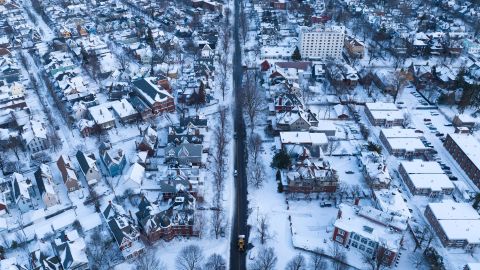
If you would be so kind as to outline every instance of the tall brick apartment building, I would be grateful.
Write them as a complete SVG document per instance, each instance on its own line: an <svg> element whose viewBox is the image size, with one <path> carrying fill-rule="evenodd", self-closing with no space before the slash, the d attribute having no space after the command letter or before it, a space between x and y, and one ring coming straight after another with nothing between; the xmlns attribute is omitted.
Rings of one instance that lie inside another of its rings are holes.
<svg viewBox="0 0 480 270"><path fill-rule="evenodd" d="M480 188L480 142L471 135L467 134L448 134L444 143L445 147L473 182Z"/></svg>

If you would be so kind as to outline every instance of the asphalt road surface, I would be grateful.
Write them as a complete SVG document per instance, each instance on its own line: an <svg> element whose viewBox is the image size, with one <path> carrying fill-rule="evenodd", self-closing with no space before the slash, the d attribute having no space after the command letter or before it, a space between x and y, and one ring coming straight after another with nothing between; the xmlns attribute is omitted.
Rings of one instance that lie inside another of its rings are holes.
<svg viewBox="0 0 480 270"><path fill-rule="evenodd" d="M243 118L242 105L242 80L243 70L241 57L242 57L239 32L239 9L241 0L234 0L234 21L233 34L234 42L233 69L233 88L235 100L233 116L234 122L234 130L238 138L234 141L235 145L234 166L238 174L234 179L235 183L235 205L233 211L231 246L230 257L230 270L242 270L246 269L246 252L240 252L238 249L238 235L246 235L246 243L248 243L248 234L249 230L247 224L247 212L248 208L247 193L246 161L245 130L245 123Z"/></svg>

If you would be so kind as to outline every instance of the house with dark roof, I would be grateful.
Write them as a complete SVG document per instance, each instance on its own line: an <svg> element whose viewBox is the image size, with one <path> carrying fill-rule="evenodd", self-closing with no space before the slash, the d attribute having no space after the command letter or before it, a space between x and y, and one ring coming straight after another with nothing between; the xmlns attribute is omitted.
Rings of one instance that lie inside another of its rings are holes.
<svg viewBox="0 0 480 270"><path fill-rule="evenodd" d="M133 217L127 214L123 208L119 205L109 202L108 206L105 209L102 213L107 223L111 233L115 240L123 256L127 259L131 259L136 257L144 252L144 246L140 239L140 234L135 224Z"/></svg>
<svg viewBox="0 0 480 270"><path fill-rule="evenodd" d="M61 232L59 237L52 242L52 246L56 256L63 270L88 270L89 268L88 261L86 253L86 247L84 239L79 236L76 230L68 232Z"/></svg>
<svg viewBox="0 0 480 270"><path fill-rule="evenodd" d="M76 154L76 158L78 163L79 163L81 171L84 177L89 186L91 186L95 184L100 180L102 176L97 165L95 155L92 153L85 153L79 150L78 150Z"/></svg>
<svg viewBox="0 0 480 270"><path fill-rule="evenodd" d="M12 194L13 200L18 207L22 210L24 210L32 206L32 202L36 193L33 187L31 179L26 178L21 174L15 172L12 176Z"/></svg>
<svg viewBox="0 0 480 270"><path fill-rule="evenodd" d="M108 142L103 142L99 148L100 158L107 169L110 176L115 177L113 176L121 175L124 168L126 164L126 159L124 151L121 149L113 149L111 144Z"/></svg>
<svg viewBox="0 0 480 270"><path fill-rule="evenodd" d="M153 156L155 152L156 146L157 148L158 136L157 131L151 126L146 127L142 132L143 137L141 141L137 143L137 149L140 151L147 151L149 156Z"/></svg>
<svg viewBox="0 0 480 270"><path fill-rule="evenodd" d="M77 190L79 190L81 187L80 183L78 179L72 163L70 159L67 155L61 155L57 161L57 166L60 171L62 175L63 180L66 187L69 192Z"/></svg>
<svg viewBox="0 0 480 270"><path fill-rule="evenodd" d="M160 89L159 85L156 84L153 77L147 78L141 78L137 79L132 82L134 91L136 95L150 107L154 115L164 112L172 112L175 110L175 106L173 97L168 91L164 89Z"/></svg>
<svg viewBox="0 0 480 270"><path fill-rule="evenodd" d="M55 186L53 180L53 176L51 170L49 166L45 164L41 164L40 166L34 174L39 191L41 196L44 203L47 208L56 205L60 203L59 199L55 190Z"/></svg>
<svg viewBox="0 0 480 270"><path fill-rule="evenodd" d="M189 193L184 191L178 191L167 203L167 208L164 210L160 210L158 203L152 203L144 196L138 206L139 210L136 215L141 232L152 243L161 239L168 241L172 240L175 236L198 236L199 232L194 227L195 198Z"/></svg>
<svg viewBox="0 0 480 270"><path fill-rule="evenodd" d="M169 164L198 166L202 164L202 152L203 146L200 144L185 143L178 145L170 145L165 148L165 162Z"/></svg>

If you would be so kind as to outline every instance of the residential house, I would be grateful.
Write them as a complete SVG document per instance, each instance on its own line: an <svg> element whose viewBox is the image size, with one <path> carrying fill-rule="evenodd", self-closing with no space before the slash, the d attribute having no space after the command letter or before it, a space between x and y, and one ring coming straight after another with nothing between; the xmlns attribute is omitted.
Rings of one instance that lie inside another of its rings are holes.
<svg viewBox="0 0 480 270"><path fill-rule="evenodd" d="M187 237L199 235L199 231L194 229L195 221L194 216L196 199L192 195L184 191L179 191L167 202L166 209L150 202L146 197L143 197L139 205L139 210L136 215L141 231L151 243L162 239L166 241L170 241L177 236L182 236Z"/></svg>
<svg viewBox="0 0 480 270"><path fill-rule="evenodd" d="M203 146L199 144L186 143L178 145L168 145L165 149L165 162L169 164L189 165L194 166L198 166L202 164L202 150Z"/></svg>
<svg viewBox="0 0 480 270"><path fill-rule="evenodd" d="M304 111L303 109L296 112L291 112L293 111L288 112L278 113L276 115L275 129L285 131L306 131L313 127L317 127L319 122L314 114L309 111Z"/></svg>
<svg viewBox="0 0 480 270"><path fill-rule="evenodd" d="M362 172L368 185L373 189L377 190L380 189L389 189L392 179L387 168L386 161L383 156L375 152L366 152L362 151L360 156L358 157L362 168Z"/></svg>
<svg viewBox="0 0 480 270"><path fill-rule="evenodd" d="M160 89L154 81L156 78L143 78L137 79L132 82L135 92L141 100L145 102L151 109L153 114L156 114L164 112L172 112L175 110L175 106L173 97L168 91L164 89Z"/></svg>
<svg viewBox="0 0 480 270"><path fill-rule="evenodd" d="M153 156L157 147L158 137L157 131L150 125L149 124L142 132L143 136L141 141L137 143L137 150L142 151L147 151L149 156Z"/></svg>
<svg viewBox="0 0 480 270"><path fill-rule="evenodd" d="M126 164L126 160L125 153L122 149L113 149L111 143L107 142L103 142L99 148L100 158L105 166L110 176L113 177L119 175L121 175L124 168Z"/></svg>
<svg viewBox="0 0 480 270"><path fill-rule="evenodd" d="M97 165L95 155L92 153L85 153L80 150L78 150L76 154L76 158L78 163L79 163L81 171L85 179L89 186L91 186L97 183L102 177L101 173Z"/></svg>
<svg viewBox="0 0 480 270"><path fill-rule="evenodd" d="M127 215L126 211L119 205L109 202L108 206L105 209L102 213L106 221L112 235L120 250L122 254L125 259L132 259L142 254L145 248L143 244L140 239L140 234L133 218L131 215Z"/></svg>
<svg viewBox="0 0 480 270"><path fill-rule="evenodd" d="M59 237L55 239L52 243L53 250L61 265L61 269L68 270L90 270L89 263L86 253L86 245L84 239L77 234L79 233L75 230L71 230L73 231L65 232L66 231L61 232Z"/></svg>
<svg viewBox="0 0 480 270"><path fill-rule="evenodd" d="M365 49L365 46L363 42L361 42L355 38L347 36L345 39L345 46L350 56L357 58L363 58L364 53Z"/></svg>
<svg viewBox="0 0 480 270"><path fill-rule="evenodd" d="M110 102L110 106L112 107L114 113L119 119L122 123L128 123L133 122L139 119L139 115L137 111L133 108L132 104L125 99L120 99L122 100L118 100Z"/></svg>
<svg viewBox="0 0 480 270"><path fill-rule="evenodd" d="M33 200L36 195L31 179L26 178L21 174L15 172L12 176L12 194L13 200L18 207L23 211L33 206Z"/></svg>
<svg viewBox="0 0 480 270"><path fill-rule="evenodd" d="M325 192L331 193L336 191L338 186L339 180L336 170L331 167L329 161L315 162L313 160L305 159L286 172L282 176L282 184L284 187L284 191L288 193L302 193L307 194Z"/></svg>
<svg viewBox="0 0 480 270"><path fill-rule="evenodd" d="M115 127L115 119L112 113L105 104L100 104L102 105L99 105L88 108L88 111L91 118L99 129L103 130L107 130L112 128Z"/></svg>
<svg viewBox="0 0 480 270"><path fill-rule="evenodd" d="M60 203L57 193L55 189L55 185L53 181L53 176L51 170L49 166L45 164L41 164L40 166L34 174L39 191L43 201L46 207L51 207Z"/></svg>
<svg viewBox="0 0 480 270"><path fill-rule="evenodd" d="M77 190L81 188L80 182L77 177L74 167L69 156L65 155L61 155L57 161L57 165L62 175L63 180L65 185L66 186L68 191L71 192Z"/></svg>
<svg viewBox="0 0 480 270"><path fill-rule="evenodd" d="M29 125L23 127L22 137L24 146L31 152L34 153L45 150L50 146L48 141L46 128L44 123L36 120L31 120Z"/></svg>

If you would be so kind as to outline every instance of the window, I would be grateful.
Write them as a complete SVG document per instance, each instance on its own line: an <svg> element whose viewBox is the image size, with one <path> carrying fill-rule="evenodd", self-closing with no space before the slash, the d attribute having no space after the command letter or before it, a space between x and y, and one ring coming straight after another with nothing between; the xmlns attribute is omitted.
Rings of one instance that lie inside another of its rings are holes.
<svg viewBox="0 0 480 270"><path fill-rule="evenodd" d="M360 245L359 248L360 250L365 251L365 246L364 245Z"/></svg>
<svg viewBox="0 0 480 270"><path fill-rule="evenodd" d="M375 246L375 242L371 241L370 240L368 244L370 247L374 247Z"/></svg>
<svg viewBox="0 0 480 270"><path fill-rule="evenodd" d="M335 239L337 242L343 243L343 238L341 236L337 235Z"/></svg>
<svg viewBox="0 0 480 270"><path fill-rule="evenodd" d="M345 235L345 231L344 231L340 229L338 229L338 234L344 236Z"/></svg>
<svg viewBox="0 0 480 270"><path fill-rule="evenodd" d="M366 252L371 254L372 252L373 254L373 249L369 248L368 249L367 247Z"/></svg>
<svg viewBox="0 0 480 270"><path fill-rule="evenodd" d="M358 246L357 242L353 241L351 244L353 247L358 248Z"/></svg>
<svg viewBox="0 0 480 270"><path fill-rule="evenodd" d="M361 241L361 243L365 244L369 241L365 238L362 238Z"/></svg>

